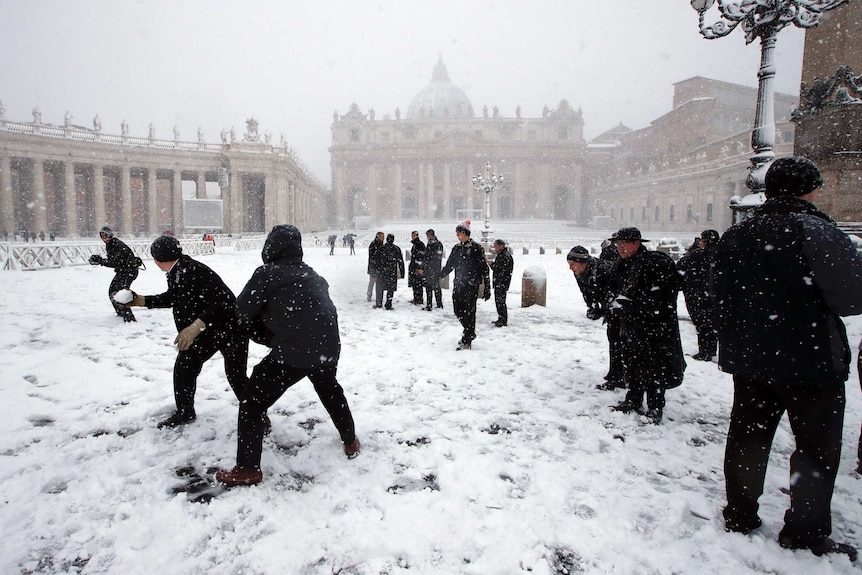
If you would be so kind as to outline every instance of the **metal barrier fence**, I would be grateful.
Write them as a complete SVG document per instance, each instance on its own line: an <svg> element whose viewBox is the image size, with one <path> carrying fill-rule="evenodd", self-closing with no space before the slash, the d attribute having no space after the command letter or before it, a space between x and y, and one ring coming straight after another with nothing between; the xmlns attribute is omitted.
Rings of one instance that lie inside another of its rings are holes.
<svg viewBox="0 0 862 575"><path fill-rule="evenodd" d="M91 242L69 242L26 244L0 243L0 270L10 270L27 271L89 264L89 259L92 254L106 255L104 243ZM198 240L183 240L181 243L184 254L194 257L215 254L215 247L212 243ZM152 241L130 241L124 243L131 248L135 255L146 261L152 259L149 249Z"/></svg>

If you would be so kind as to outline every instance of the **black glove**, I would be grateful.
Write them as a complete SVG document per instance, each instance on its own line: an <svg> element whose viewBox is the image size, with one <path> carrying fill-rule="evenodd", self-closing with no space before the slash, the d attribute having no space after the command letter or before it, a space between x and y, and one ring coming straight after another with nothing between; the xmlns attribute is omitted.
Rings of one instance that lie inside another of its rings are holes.
<svg viewBox="0 0 862 575"><path fill-rule="evenodd" d="M484 290L483 297L484 300L487 301L490 299L491 295L491 291L490 287L486 285Z"/></svg>
<svg viewBox="0 0 862 575"><path fill-rule="evenodd" d="M611 302L607 312L609 318L618 319L624 317L632 300L625 296L619 296Z"/></svg>
<svg viewBox="0 0 862 575"><path fill-rule="evenodd" d="M604 315L602 310L599 308L589 308L586 313L586 317L591 320L598 320Z"/></svg>
<svg viewBox="0 0 862 575"><path fill-rule="evenodd" d="M101 256L97 254L92 254L94 255L91 255L88 261L89 261L90 265L103 265L105 261L105 259Z"/></svg>

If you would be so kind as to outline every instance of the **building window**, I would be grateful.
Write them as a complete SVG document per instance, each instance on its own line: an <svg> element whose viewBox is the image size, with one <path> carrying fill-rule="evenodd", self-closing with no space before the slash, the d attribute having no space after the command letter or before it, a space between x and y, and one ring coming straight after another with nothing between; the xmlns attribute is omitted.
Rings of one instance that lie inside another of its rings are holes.
<svg viewBox="0 0 862 575"><path fill-rule="evenodd" d="M708 203L706 206L706 222L712 222L713 220L713 203Z"/></svg>
<svg viewBox="0 0 862 575"><path fill-rule="evenodd" d="M670 204L669 209L669 222L674 222L675 218L675 206Z"/></svg>
<svg viewBox="0 0 862 575"><path fill-rule="evenodd" d="M686 221L690 223L690 222L694 221L694 215L693 208L692 204L687 204L686 209Z"/></svg>
<svg viewBox="0 0 862 575"><path fill-rule="evenodd" d="M561 140L567 140L568 138L568 128L565 126L560 126L558 129L558 139Z"/></svg>
<svg viewBox="0 0 862 575"><path fill-rule="evenodd" d="M660 206L656 205L655 207L654 220L655 222L659 222L660 220Z"/></svg>
<svg viewBox="0 0 862 575"><path fill-rule="evenodd" d="M642 208L642 218L641 216L642 221L646 222L648 219L647 208L648 207L644 206Z"/></svg>
<svg viewBox="0 0 862 575"><path fill-rule="evenodd" d="M357 129L352 129L350 132L350 142L355 143L355 142L359 142L359 130Z"/></svg>

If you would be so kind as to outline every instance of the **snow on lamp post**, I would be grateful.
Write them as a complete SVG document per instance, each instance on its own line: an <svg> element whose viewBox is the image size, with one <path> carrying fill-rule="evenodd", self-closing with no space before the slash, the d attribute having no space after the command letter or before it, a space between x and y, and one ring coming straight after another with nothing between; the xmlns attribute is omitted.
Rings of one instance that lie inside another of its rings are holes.
<svg viewBox="0 0 862 575"><path fill-rule="evenodd" d="M751 144L754 154L751 158L746 184L752 193L744 198L736 196L731 199L730 206L734 213L734 220L740 219L743 212L761 204L765 198L763 194L765 174L775 155L773 150L775 137L774 96L773 82L776 72L774 53L778 33L790 23L803 29L818 25L822 13L837 7L850 0L717 0L719 17L714 23L707 25L704 15L716 4L716 0L690 0L691 7L699 13L699 27L701 35L708 40L724 37L741 24L747 45L759 37L761 45L761 58L754 126L751 137Z"/></svg>
<svg viewBox="0 0 862 575"><path fill-rule="evenodd" d="M491 253L491 235L493 232L490 221L490 196L496 189L498 184L502 183L504 179L502 175L495 174L491 173L491 166L489 162L485 163L485 175L477 174L472 178L474 190L484 192L485 196L485 215L484 226L481 233L482 235L481 242L486 253Z"/></svg>

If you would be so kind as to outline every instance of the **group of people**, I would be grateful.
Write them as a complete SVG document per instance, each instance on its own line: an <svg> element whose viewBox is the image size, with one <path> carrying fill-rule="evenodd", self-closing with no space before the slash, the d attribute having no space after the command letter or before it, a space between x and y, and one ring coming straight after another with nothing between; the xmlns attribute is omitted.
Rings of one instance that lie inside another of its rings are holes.
<svg viewBox="0 0 862 575"><path fill-rule="evenodd" d="M724 460L727 503L723 510L726 530L747 534L762 525L758 512L772 442L782 416L786 413L797 445L790 459L790 502L778 540L783 548L809 550L817 556L838 552L856 560L857 549L831 539L831 500L840 459L845 402L845 382L851 369L851 350L841 316L862 314L862 258L847 235L813 204L824 181L816 165L803 156L775 159L765 175L765 202L748 218L728 229L721 238L716 230L704 230L696 248L676 264L664 253L645 250L639 229L623 228L611 237L619 259L612 263L610 251L595 259L584 246L575 246L566 257L584 296L589 319L606 318L611 363L603 388L628 387L625 400L614 409L643 413L642 400L646 394L648 421L660 422L666 389L680 385L685 368L676 313L677 292L681 289L697 333L699 350L693 359L712 360L717 350L719 368L733 376L734 392ZM860 433L858 470L862 473L862 437ZM862 358L856 363L862 380Z"/></svg>
<svg viewBox="0 0 862 575"><path fill-rule="evenodd" d="M173 428L196 421L194 402L197 380L204 364L218 352L223 355L226 378L239 402L237 462L233 468L218 470L216 479L227 486L252 485L262 482L263 476L260 466L263 438L271 425L266 411L295 383L308 376L338 431L348 459L358 455L360 448L351 411L337 378L337 369L341 347L336 309L329 296L327 282L304 262L300 231L292 225L278 225L269 233L262 250L263 265L257 268L237 298L216 272L204 264L182 253L180 242L174 236L162 235L151 244L150 251L156 266L167 275L167 292L153 295L142 295L131 292L131 300L120 303L114 299L118 291L129 288L138 271L127 263L134 254L106 227L100 233L109 257L94 255L90 263L115 268L115 278L109 289L109 296L118 313L127 321L135 321L130 307L171 308L177 332L174 342L178 351L173 370L173 383L176 411L158 424L158 428ZM270 348L268 355L247 375L248 348L250 339Z"/></svg>
<svg viewBox="0 0 862 575"><path fill-rule="evenodd" d="M491 284L489 270L493 271L493 288L498 318L493 323L497 328L508 324L506 297L512 277L513 259L504 239L496 239L493 245L495 257L489 262L483 246L471 239L471 220L466 220L456 225L455 232L458 242L451 250L447 262L443 264L444 250L433 229L425 231L427 244L422 242L417 231L411 231L410 263L407 267L408 287L413 290L411 304L422 306L430 312L436 299L436 308L443 309L441 279L454 271L452 293L453 311L464 329L457 345L456 350L470 350L475 337L476 306L480 293L485 301L491 298ZM393 295L397 288L397 280L405 276L404 258L400 247L394 244L395 237L391 233L384 237L384 232L378 232L369 246L367 301L371 303L374 290L374 308L392 309Z"/></svg>

